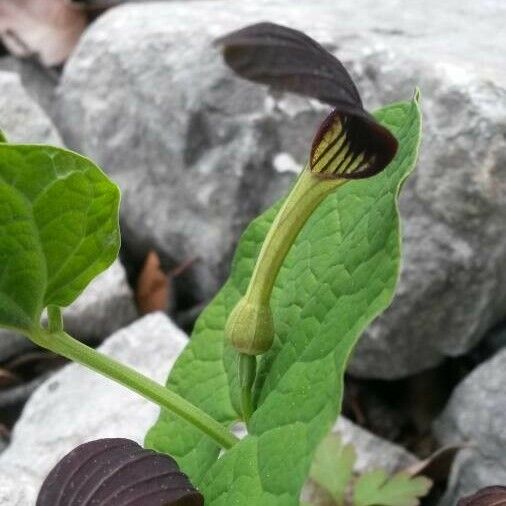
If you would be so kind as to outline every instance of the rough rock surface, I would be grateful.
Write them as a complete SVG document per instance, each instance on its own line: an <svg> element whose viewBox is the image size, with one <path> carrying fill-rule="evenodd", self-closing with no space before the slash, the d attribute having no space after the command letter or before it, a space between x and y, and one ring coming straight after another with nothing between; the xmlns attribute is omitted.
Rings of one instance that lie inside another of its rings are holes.
<svg viewBox="0 0 506 506"><path fill-rule="evenodd" d="M400 446L378 437L366 430L354 424L344 417L340 417L332 431L341 434L343 442L346 444L352 443L357 453L357 460L355 466L357 472L380 468L389 473L393 473L413 465L418 461L416 457Z"/></svg>
<svg viewBox="0 0 506 506"><path fill-rule="evenodd" d="M373 0L303 2L260 0L251 5L212 0L197 3L179 2L127 5L111 10L90 28L64 70L56 116L67 143L99 162L122 186L124 243L131 258L142 259L148 247L156 248L168 264L196 258L183 283L198 301L210 297L226 276L233 247L246 222L273 201L286 188L307 157L310 140L326 108L313 100L279 94L235 78L225 67L212 41L218 36L249 23L267 19L304 30L341 56L356 78L366 105L371 109L391 101L409 98L417 84L422 90L425 119L425 137L418 171L405 186L401 204L405 234L404 268L397 296L390 310L370 328L357 350L350 371L363 377L396 378L436 365L445 355L457 355L471 348L491 325L505 316L506 282L506 240L503 231L506 202L506 69L503 50L506 36L500 21L506 13L506 5L500 0L486 0L477 4L434 0L401 4L393 0L379 3ZM431 23L421 23L430 11Z"/></svg>
<svg viewBox="0 0 506 506"><path fill-rule="evenodd" d="M461 451L454 462L447 493L442 504L448 506L455 504L458 498L472 493L485 486L506 485L506 347L491 359L478 367L456 388L446 408L435 424L435 432L441 444L451 444L467 442L473 447Z"/></svg>
<svg viewBox="0 0 506 506"><path fill-rule="evenodd" d="M0 457L0 506L6 506L32 504L41 482L51 467L65 454L78 444L100 437L126 437L142 442L145 433L157 416L158 408L125 389L78 365L69 365L45 382L29 400L20 419L14 429L12 443ZM155 313L141 319L110 337L99 349L104 352L130 365L160 382L164 381L168 371L186 343L188 337L180 330L162 313ZM357 451L357 469L380 467L393 471L414 463L416 459L399 447L378 438L354 425L345 419L340 419L334 429L341 434L345 442L353 442Z"/></svg>
<svg viewBox="0 0 506 506"><path fill-rule="evenodd" d="M71 335L85 342L99 342L116 330L123 327L133 321L137 316L137 310L134 303L132 292L127 282L125 271L120 262L116 261L110 268L94 279L77 300L63 312L65 328ZM0 329L0 362L16 355L23 351L34 347L33 343L23 336L4 329Z"/></svg>
<svg viewBox="0 0 506 506"><path fill-rule="evenodd" d="M74 447L89 440L104 437L127 437L142 443L145 432L155 420L158 413L157 407L126 389L78 365L74 364L66 367L43 384L34 394L25 406L22 416L15 427L11 444L0 456L0 506L11 506L17 502L21 505L35 504L34 498L46 474L59 459ZM169 369L186 344L187 337L162 313L154 313L141 319L110 337L99 349L103 352L112 356L160 382L164 382Z"/></svg>
<svg viewBox="0 0 506 506"><path fill-rule="evenodd" d="M56 145L62 145L61 139L53 124L41 107L31 98L21 83L21 79L17 73L8 71L0 70L0 129L4 131L9 141L13 142L44 143ZM10 59L1 59L8 68L15 68L16 62Z"/></svg>
<svg viewBox="0 0 506 506"><path fill-rule="evenodd" d="M43 108L46 113L50 115L54 109L53 104L55 87L59 79L58 71L52 69L48 69L41 66L36 62L29 59L22 59L11 56L0 57L0 70L9 71L17 74L28 95Z"/></svg>

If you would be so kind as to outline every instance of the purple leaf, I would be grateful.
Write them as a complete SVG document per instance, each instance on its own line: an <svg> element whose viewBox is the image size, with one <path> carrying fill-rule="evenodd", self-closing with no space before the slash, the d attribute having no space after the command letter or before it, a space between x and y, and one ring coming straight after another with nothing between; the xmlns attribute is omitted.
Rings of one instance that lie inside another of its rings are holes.
<svg viewBox="0 0 506 506"><path fill-rule="evenodd" d="M482 488L474 494L460 499L456 506L506 506L506 486L489 486L491 487Z"/></svg>
<svg viewBox="0 0 506 506"><path fill-rule="evenodd" d="M336 58L310 37L299 31L269 22L265 22L248 26L218 39L216 43L222 47L225 61L237 74L246 79L303 95L313 97L335 106L341 104L362 105L359 93L346 69Z"/></svg>
<svg viewBox="0 0 506 506"><path fill-rule="evenodd" d="M119 439L101 439L80 445L65 456L52 470L42 485L37 501L36 506L200 506L204 504L202 495L192 486L186 475L181 472L176 462L169 456L144 449L133 440Z"/></svg>
<svg viewBox="0 0 506 506"><path fill-rule="evenodd" d="M237 74L246 79L287 91L313 97L332 105L334 109L320 127L313 143L310 160L310 170L322 178L360 179L372 176L383 170L393 159L397 151L398 142L388 129L378 123L363 107L359 93L353 81L341 62L310 37L299 31L272 23L258 23L233 32L216 41L222 48L225 61Z"/></svg>

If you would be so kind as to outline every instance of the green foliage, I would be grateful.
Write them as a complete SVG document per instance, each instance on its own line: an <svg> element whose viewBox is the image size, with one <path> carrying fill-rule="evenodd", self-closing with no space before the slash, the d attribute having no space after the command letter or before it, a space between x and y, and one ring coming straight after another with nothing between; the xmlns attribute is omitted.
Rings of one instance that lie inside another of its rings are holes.
<svg viewBox="0 0 506 506"><path fill-rule="evenodd" d="M353 477L353 471L356 458L355 448L350 444L344 445L339 435L335 434L329 434L319 446L315 454L310 471L310 478L322 488L325 489L338 506L344 505L345 499L345 495L348 487Z"/></svg>
<svg viewBox="0 0 506 506"><path fill-rule="evenodd" d="M120 241L118 224L119 190L95 164L76 153L50 146L9 144L3 141L0 145L0 325L16 329L28 335L39 326L42 310L49 305L67 306L78 296L90 281L112 263L117 255Z"/></svg>
<svg viewBox="0 0 506 506"><path fill-rule="evenodd" d="M354 506L417 506L419 502L418 498L427 494L431 487L431 481L424 477L412 477L406 473L399 473L389 478L387 474L384 470L377 470L362 474L355 484L354 493Z"/></svg>
<svg viewBox="0 0 506 506"><path fill-rule="evenodd" d="M311 468L310 475L311 480L327 493L337 506L419 506L419 498L427 494L432 485L431 481L424 477L414 477L406 472L401 472L389 477L384 470L372 470L364 473L355 480L353 470L356 459L355 451L352 445L343 445L340 436L336 434L330 434L323 441L318 448Z"/></svg>
<svg viewBox="0 0 506 506"><path fill-rule="evenodd" d="M385 171L370 180L350 182L326 198L305 225L290 251L276 280L271 300L276 336L272 348L260 358L259 372L254 388L256 410L249 421L247 436L219 459L219 447L201 432L164 410L146 438L146 445L175 457L182 469L203 492L208 506L226 506L237 504L244 506L296 506L317 447L336 419L341 403L344 370L349 356L361 332L391 302L399 272L400 252L399 223L396 200L400 187L415 163L420 139L420 114L418 103L414 101L389 105L375 115L399 139L400 147L395 159ZM190 343L173 368L168 380L168 387L198 406L226 426L238 419L239 394L237 386L236 354L224 341L224 326L230 312L245 291L262 243L281 203L279 203L250 224L240 241L229 280L198 320Z"/></svg>

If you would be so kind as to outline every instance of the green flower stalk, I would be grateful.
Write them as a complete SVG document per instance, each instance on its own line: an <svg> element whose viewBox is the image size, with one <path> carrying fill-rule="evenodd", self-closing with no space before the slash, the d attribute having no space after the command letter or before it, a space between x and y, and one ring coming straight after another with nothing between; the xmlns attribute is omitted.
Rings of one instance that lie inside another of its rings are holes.
<svg viewBox="0 0 506 506"><path fill-rule="evenodd" d="M225 332L229 340L239 352L248 355L257 355L262 354L269 350L272 344L274 336L274 326L270 303L271 294L277 275L286 256L303 226L314 211L327 195L347 181L343 179L323 179L313 174L307 166L300 175L295 185L277 215L266 237L257 260L251 279L245 294L237 304L228 318Z"/></svg>
<svg viewBox="0 0 506 506"><path fill-rule="evenodd" d="M397 141L390 131L381 125L363 108L361 98L351 78L340 62L313 40L300 32L270 23L260 23L235 32L219 40L222 45L225 59L231 68L244 78L321 99L334 105L334 109L321 125L314 140L309 160L278 213L265 239L255 265L247 290L229 315L225 330L226 337L238 352L238 371L241 390L243 418L247 420L254 410L251 398L256 372L256 356L265 353L271 348L275 334L275 324L270 303L271 295L279 270L302 228L315 210L328 195L350 180L371 177L384 169L393 159L397 150Z"/></svg>

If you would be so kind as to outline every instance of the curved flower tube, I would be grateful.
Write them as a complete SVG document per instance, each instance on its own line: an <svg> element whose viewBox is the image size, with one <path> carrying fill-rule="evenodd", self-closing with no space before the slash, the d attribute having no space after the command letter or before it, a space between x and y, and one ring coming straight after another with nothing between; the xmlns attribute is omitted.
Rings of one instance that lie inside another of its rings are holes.
<svg viewBox="0 0 506 506"><path fill-rule="evenodd" d="M327 195L350 180L367 178L376 175L388 166L397 152L398 144L393 134L364 109L357 88L342 63L311 38L299 31L270 23L258 23L229 34L217 41L222 48L225 62L243 78L284 90L317 98L332 105L334 109L322 123L314 138L308 162L277 215L264 241L246 292L229 316L225 330L226 336L239 353L239 378L242 389L243 415L246 420L253 411L250 393L254 380L256 368L256 356L268 351L274 339L274 323L270 305L271 293L280 268L301 229L314 211Z"/></svg>

